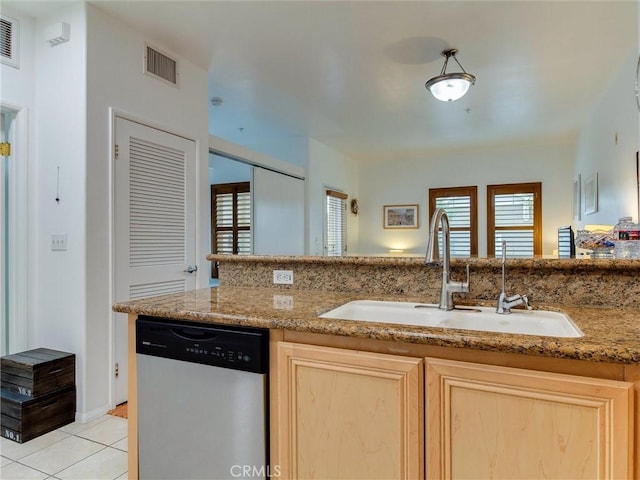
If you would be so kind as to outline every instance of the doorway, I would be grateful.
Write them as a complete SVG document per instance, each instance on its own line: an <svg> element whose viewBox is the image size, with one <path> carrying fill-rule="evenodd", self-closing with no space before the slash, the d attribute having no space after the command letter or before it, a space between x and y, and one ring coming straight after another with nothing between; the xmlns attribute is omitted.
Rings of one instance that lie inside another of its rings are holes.
<svg viewBox="0 0 640 480"><path fill-rule="evenodd" d="M0 355L6 355L9 350L9 299L10 295L9 288L9 274L10 256L8 236L10 228L9 225L9 194L10 172L9 137L8 133L11 119L9 112L2 111L0 114L0 142L2 142L2 159L0 183L0 196L1 200L0 215L0 270L2 273L0 277L0 313L1 319L0 344Z"/></svg>
<svg viewBox="0 0 640 480"><path fill-rule="evenodd" d="M27 191L26 122L26 111L3 104L0 107L0 140L2 147L0 154L0 307L0 356L21 351L27 349L27 272L28 268L27 247Z"/></svg>

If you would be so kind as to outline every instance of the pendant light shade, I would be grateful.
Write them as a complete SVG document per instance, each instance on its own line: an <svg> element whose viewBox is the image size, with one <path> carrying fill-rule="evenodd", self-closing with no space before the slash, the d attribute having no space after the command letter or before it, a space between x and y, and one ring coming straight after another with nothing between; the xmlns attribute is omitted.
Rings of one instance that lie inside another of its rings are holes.
<svg viewBox="0 0 640 480"><path fill-rule="evenodd" d="M475 84L475 76L467 73L458 61L456 57L457 49L452 49L441 52L446 58L440 74L426 82L425 86L432 94L435 98L441 101L454 101L464 96L467 92L471 85ZM450 56L451 56L462 70L462 72L452 73L447 74L446 70Z"/></svg>

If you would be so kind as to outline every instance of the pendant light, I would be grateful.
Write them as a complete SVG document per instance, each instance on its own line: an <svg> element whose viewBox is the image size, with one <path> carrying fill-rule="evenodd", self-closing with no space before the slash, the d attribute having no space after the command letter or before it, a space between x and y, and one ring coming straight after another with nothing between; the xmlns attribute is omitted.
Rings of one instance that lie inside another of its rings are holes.
<svg viewBox="0 0 640 480"><path fill-rule="evenodd" d="M450 49L442 52L442 55L445 56L445 61L440 74L426 82L425 86L435 98L441 101L454 101L464 96L468 90L475 82L475 76L467 73L458 61L456 57L458 49ZM462 70L462 72L454 73L446 73L446 69L451 56Z"/></svg>

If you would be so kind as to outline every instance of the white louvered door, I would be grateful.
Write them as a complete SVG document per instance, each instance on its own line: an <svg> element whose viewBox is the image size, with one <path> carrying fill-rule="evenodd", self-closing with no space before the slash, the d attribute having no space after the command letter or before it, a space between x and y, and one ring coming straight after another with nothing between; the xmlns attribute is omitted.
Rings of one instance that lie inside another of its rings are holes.
<svg viewBox="0 0 640 480"><path fill-rule="evenodd" d="M116 118L115 139L117 155L115 162L115 201L114 222L115 264L114 283L115 301L122 301L190 290L196 287L196 272L189 272L196 264L195 234L196 226L196 145L194 141L120 118ZM126 401L127 375L127 341L126 314L115 314L115 362L118 367L118 374L115 378L114 398L116 404Z"/></svg>

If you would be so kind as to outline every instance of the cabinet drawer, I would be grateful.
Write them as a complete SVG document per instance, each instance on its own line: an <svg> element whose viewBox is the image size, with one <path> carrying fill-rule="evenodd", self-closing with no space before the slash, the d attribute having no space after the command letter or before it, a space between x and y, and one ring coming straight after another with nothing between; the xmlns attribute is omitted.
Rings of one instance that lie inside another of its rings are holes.
<svg viewBox="0 0 640 480"><path fill-rule="evenodd" d="M1 385L3 389L30 397L37 397L56 390L75 385L75 354L42 348L32 350L0 358L1 374Z"/></svg>

